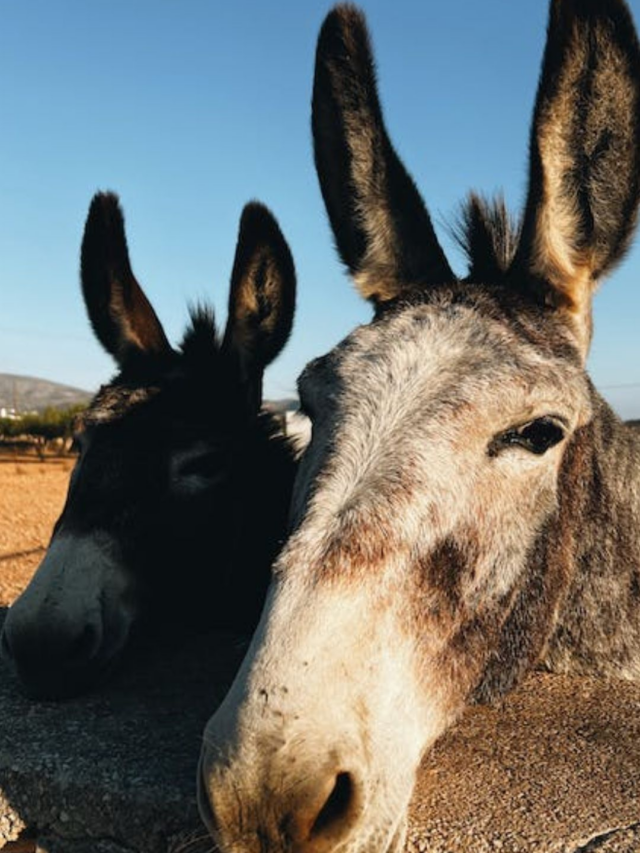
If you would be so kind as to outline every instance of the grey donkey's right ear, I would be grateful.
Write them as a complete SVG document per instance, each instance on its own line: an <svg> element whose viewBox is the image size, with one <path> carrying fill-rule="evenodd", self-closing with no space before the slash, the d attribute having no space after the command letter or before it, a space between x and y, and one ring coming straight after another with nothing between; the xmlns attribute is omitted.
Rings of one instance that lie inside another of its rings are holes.
<svg viewBox="0 0 640 853"><path fill-rule="evenodd" d="M281 351L291 332L295 308L296 278L293 259L288 245L274 217L263 204L252 202L245 206L241 218L230 288L228 319L223 344L223 351L233 356L239 364L244 378L261 389L261 380L264 369Z"/></svg>
<svg viewBox="0 0 640 853"><path fill-rule="evenodd" d="M322 27L317 47L313 99L312 122L316 166L322 192L340 256L349 269L362 295L378 303L386 302L408 291L453 280L454 276L436 237L429 215L419 193L392 146L385 127L377 92L373 58L364 16L352 5L339 5L329 14Z"/></svg>
<svg viewBox="0 0 640 853"><path fill-rule="evenodd" d="M89 318L95 333L105 350L111 354L121 367L131 358L137 355L156 356L172 351L159 320L132 272L125 235L124 220L117 196L112 193L97 193L91 203L85 226L81 252L81 285Z"/></svg>

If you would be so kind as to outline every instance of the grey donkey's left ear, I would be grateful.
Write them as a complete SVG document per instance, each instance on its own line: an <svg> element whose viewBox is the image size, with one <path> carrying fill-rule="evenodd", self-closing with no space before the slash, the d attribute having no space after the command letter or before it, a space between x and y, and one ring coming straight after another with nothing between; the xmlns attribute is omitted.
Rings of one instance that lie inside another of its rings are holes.
<svg viewBox="0 0 640 853"><path fill-rule="evenodd" d="M622 258L635 228L640 192L640 49L631 15L623 0L551 0L548 35L531 132L529 187L521 240L511 272L515 287L524 287L565 314L574 331L579 348L586 356L591 336L591 299L596 283Z"/></svg>
<svg viewBox="0 0 640 853"><path fill-rule="evenodd" d="M312 124L316 165L322 192L340 256L349 269L362 295L378 303L389 301L405 292L433 284L448 282L455 278L438 242L428 213L415 185L395 152L386 131L377 92L373 58L364 16L352 5L340 5L330 13L322 26L317 47L313 97Z"/></svg>
<svg viewBox="0 0 640 853"><path fill-rule="evenodd" d="M254 397L261 397L261 380L264 369L282 350L291 332L295 308L296 278L293 259L288 245L274 217L266 207L256 201L245 205L241 218L230 287L228 319L223 344L223 351L237 359L243 376L254 388Z"/></svg>

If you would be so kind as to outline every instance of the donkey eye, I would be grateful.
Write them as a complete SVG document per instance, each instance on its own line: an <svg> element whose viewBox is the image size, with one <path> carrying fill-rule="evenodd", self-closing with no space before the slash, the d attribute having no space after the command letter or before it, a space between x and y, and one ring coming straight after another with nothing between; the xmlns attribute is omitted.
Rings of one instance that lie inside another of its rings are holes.
<svg viewBox="0 0 640 853"><path fill-rule="evenodd" d="M185 453L179 455L172 460L172 480L175 484L192 490L222 483L227 477L230 465L230 456L213 450L209 452Z"/></svg>
<svg viewBox="0 0 640 853"><path fill-rule="evenodd" d="M177 473L182 477L197 476L203 477L209 479L216 478L225 467L221 460L219 455L213 454L204 454L198 456L189 458L182 462Z"/></svg>
<svg viewBox="0 0 640 853"><path fill-rule="evenodd" d="M565 436L565 430L558 422L549 417L543 417L507 431L493 440L489 447L489 456L496 456L502 449L514 446L519 446L536 455L542 455L550 449L562 441Z"/></svg>

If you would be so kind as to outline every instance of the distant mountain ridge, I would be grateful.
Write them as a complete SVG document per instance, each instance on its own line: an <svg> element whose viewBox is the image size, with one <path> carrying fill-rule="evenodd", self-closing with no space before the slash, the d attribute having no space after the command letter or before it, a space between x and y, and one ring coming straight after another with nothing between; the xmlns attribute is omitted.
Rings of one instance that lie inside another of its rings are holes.
<svg viewBox="0 0 640 853"><path fill-rule="evenodd" d="M0 373L0 409L15 410L19 413L34 411L41 411L49 407L60 408L66 408L77 404L88 403L93 396L92 392L59 383L33 377ZM297 410L299 404L297 398L286 398L281 400L265 401L265 408L271 411L280 413Z"/></svg>
<svg viewBox="0 0 640 853"><path fill-rule="evenodd" d="M92 397L91 393L81 389L42 379L32 377L0 373L0 409L15 410L19 413L34 411L41 411L49 407L64 408L78 404L87 403Z"/></svg>

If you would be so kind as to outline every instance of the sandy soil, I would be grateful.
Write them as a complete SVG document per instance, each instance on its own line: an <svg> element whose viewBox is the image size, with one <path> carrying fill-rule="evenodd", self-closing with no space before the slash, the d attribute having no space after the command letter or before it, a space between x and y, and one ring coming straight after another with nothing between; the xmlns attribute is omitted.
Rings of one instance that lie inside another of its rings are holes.
<svg viewBox="0 0 640 853"><path fill-rule="evenodd" d="M10 605L26 585L41 560L50 537L52 528L64 504L69 478L74 462L72 458L54 458L42 461L29 457L16 457L1 455L0 460L0 607Z"/></svg>

